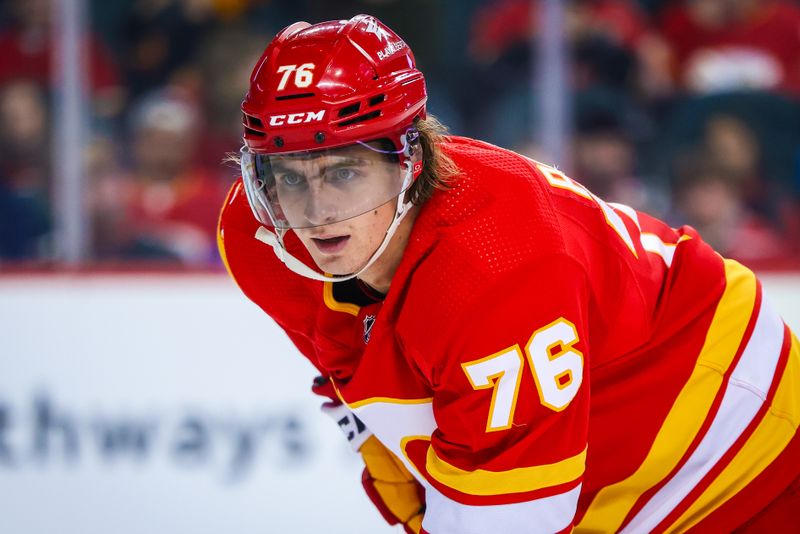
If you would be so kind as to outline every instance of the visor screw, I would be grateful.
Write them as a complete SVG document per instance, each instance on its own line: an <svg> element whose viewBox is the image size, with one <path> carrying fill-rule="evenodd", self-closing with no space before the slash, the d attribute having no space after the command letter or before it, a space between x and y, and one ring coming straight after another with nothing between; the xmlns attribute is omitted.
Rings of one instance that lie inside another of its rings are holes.
<svg viewBox="0 0 800 534"><path fill-rule="evenodd" d="M325 135L324 133L320 131L315 134L315 141L319 144L323 143L325 140Z"/></svg>
<svg viewBox="0 0 800 534"><path fill-rule="evenodd" d="M284 141L282 137L275 137L273 141L274 145L279 148L283 146L284 145Z"/></svg>

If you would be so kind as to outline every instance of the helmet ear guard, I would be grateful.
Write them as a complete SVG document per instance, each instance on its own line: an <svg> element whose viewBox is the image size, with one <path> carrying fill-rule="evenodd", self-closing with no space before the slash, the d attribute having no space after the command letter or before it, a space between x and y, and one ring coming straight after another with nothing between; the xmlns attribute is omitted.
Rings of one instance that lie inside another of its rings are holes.
<svg viewBox="0 0 800 534"><path fill-rule="evenodd" d="M419 148L419 132L416 127L412 126L405 133L401 138L403 154L407 157L412 157L417 149Z"/></svg>
<svg viewBox="0 0 800 534"><path fill-rule="evenodd" d="M422 172L424 168L422 149L419 132L416 127L411 126L401 138L403 145L403 155L411 161L412 180L416 180Z"/></svg>
<svg viewBox="0 0 800 534"><path fill-rule="evenodd" d="M359 141L355 142L373 151L385 154L393 154L398 156L401 160L411 158L420 148L419 133L416 127L412 125L403 129L401 134L396 135L396 139L389 139L396 150L383 150L370 146L369 142Z"/></svg>

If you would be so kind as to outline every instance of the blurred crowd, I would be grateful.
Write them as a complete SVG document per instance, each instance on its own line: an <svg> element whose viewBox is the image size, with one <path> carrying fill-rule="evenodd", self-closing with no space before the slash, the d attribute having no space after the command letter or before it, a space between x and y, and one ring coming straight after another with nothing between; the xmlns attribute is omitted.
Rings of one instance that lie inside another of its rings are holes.
<svg viewBox="0 0 800 534"><path fill-rule="evenodd" d="M721 253L756 267L800 267L800 0L565 0L571 96L571 155L568 162L551 162L536 143L536 132L549 126L540 122L533 73L537 67L536 44L542 22L537 0L136 0L90 0L85 44L90 118L85 158L88 184L85 210L90 224L90 262L218 267L214 224L225 194L238 172L222 161L240 147L240 101L246 91L250 70L270 38L290 21L344 19L361 12L377 15L412 46L429 85L429 109L458 134L481 138L563 167L602 198L648 211L677 226L690 224ZM7 0L0 2L0 214L0 267L23 262L53 262L55 249L53 127L53 100L61 86L53 77L51 0Z"/></svg>

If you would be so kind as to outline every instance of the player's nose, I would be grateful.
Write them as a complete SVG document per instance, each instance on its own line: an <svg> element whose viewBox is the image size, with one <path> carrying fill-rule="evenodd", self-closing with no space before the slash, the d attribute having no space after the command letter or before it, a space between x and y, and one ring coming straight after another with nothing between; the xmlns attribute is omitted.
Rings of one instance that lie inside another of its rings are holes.
<svg viewBox="0 0 800 534"><path fill-rule="evenodd" d="M306 201L304 215L307 221L313 226L318 226L337 222L337 217L339 210L329 197L322 189L316 188L312 188L309 192Z"/></svg>

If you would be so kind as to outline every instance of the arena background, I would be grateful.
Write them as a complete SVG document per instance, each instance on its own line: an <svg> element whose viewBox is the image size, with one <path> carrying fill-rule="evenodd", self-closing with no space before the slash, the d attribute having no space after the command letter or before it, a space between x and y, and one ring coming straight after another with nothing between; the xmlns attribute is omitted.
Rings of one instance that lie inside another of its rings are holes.
<svg viewBox="0 0 800 534"><path fill-rule="evenodd" d="M238 175L221 160L240 145L240 103L253 64L273 34L295 20L322 21L366 13L377 15L409 42L429 82L430 110L459 134L478 137L560 166L601 196L654 213L674 225L691 224L720 251L756 269L766 292L795 331L800 323L800 2L771 0L360 0L5 0L0 3L0 507L0 533L277 532L391 532L360 490L360 465L309 389L314 373L272 321L244 298L226 275L215 250L214 222L226 190Z"/></svg>

